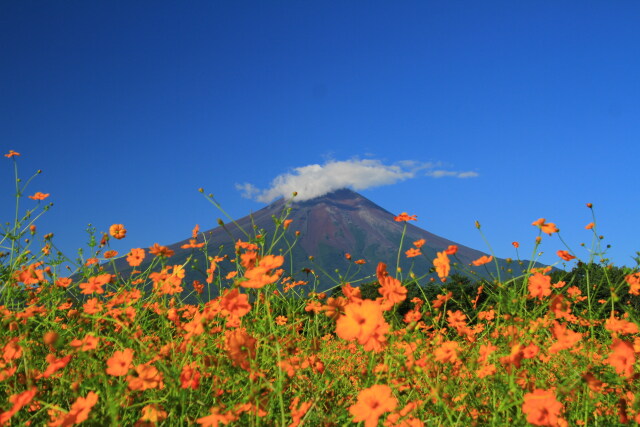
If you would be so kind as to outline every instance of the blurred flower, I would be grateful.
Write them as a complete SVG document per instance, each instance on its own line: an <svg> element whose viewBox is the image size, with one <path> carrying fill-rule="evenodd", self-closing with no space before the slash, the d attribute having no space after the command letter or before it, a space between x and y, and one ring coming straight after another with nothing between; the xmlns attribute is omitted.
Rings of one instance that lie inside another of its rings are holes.
<svg viewBox="0 0 640 427"><path fill-rule="evenodd" d="M13 150L9 150L9 153L5 154L4 156L8 158L10 158L14 156L20 156L21 154Z"/></svg>
<svg viewBox="0 0 640 427"><path fill-rule="evenodd" d="M563 405L556 400L553 390L535 389L533 393L527 393L524 397L524 402L522 406L522 411L527 417L527 422L539 426L554 426L559 425L560 418L559 417L563 409Z"/></svg>
<svg viewBox="0 0 640 427"><path fill-rule="evenodd" d="M571 261L571 260L576 258L575 256L571 255L568 251L562 250L558 250L557 253L557 255L561 258L566 261Z"/></svg>
<svg viewBox="0 0 640 427"><path fill-rule="evenodd" d="M51 195L48 193L36 192L34 195L30 196L27 197L34 200L43 200L49 197Z"/></svg>
<svg viewBox="0 0 640 427"><path fill-rule="evenodd" d="M478 266L486 264L492 261L493 260L493 256L486 256L486 255L481 257L476 260L472 261L472 263L474 266Z"/></svg>
<svg viewBox="0 0 640 427"><path fill-rule="evenodd" d="M393 411L396 407L398 403L397 399L393 396L391 388L386 385L374 385L361 391L358 395L357 402L349 407L349 411L353 417L353 422L357 422L364 421L365 427L374 427L378 425L378 421L381 415L387 412Z"/></svg>

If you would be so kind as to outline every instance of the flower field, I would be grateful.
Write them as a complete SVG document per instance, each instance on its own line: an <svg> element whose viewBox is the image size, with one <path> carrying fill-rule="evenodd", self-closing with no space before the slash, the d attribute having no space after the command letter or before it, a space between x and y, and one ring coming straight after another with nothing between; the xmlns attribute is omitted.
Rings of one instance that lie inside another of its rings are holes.
<svg viewBox="0 0 640 427"><path fill-rule="evenodd" d="M610 266L595 253L582 262L567 248L557 251L559 262L564 261L581 274L532 268L524 276L479 281L462 286L450 274L456 251L455 246L439 253L436 259L421 258L422 240L398 249L398 254L434 266L430 277L419 277L373 260L349 261L373 263L379 268L368 293L351 283L342 283L331 292L315 292L312 271L304 281L284 270L286 254L268 252L279 236L259 235L235 243L235 259L206 253L206 241L196 225L189 246L194 251L205 251L208 261L203 281L185 282L187 265L173 265L171 249L157 244L147 248L128 248L124 255L131 268L151 259L153 263L129 276L114 270L109 263L120 254L112 247L126 242L127 226L116 223L98 237L88 257L73 261L58 253L52 235L38 235L37 219L48 210L47 193L26 191L32 180L18 180L16 151L4 155L16 167L16 218L3 226L0 236L0 425L68 426L82 423L101 426L218 425L340 426L360 423L365 426L482 425L607 426L640 423L639 378L636 361L640 348L640 272L636 269ZM531 224L536 248L559 231L556 225L541 218ZM196 304L185 303L183 294L204 295L208 286L217 289L216 298ZM282 214L276 232L295 234L295 225ZM596 218L585 227L598 245ZM417 218L402 212L395 220L406 223ZM495 261L489 255L473 262L477 266ZM72 273L62 267L70 262L77 269ZM219 274L223 263L231 273ZM19 214L21 202L28 208Z"/></svg>

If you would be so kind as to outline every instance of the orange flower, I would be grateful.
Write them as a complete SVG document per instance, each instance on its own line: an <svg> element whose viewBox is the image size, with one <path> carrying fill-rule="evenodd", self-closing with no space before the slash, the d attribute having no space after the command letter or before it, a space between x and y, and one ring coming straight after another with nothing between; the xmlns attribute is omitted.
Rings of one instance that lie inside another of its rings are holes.
<svg viewBox="0 0 640 427"><path fill-rule="evenodd" d="M118 255L118 252L114 250L109 250L104 253L104 257L105 259L109 259L114 257Z"/></svg>
<svg viewBox="0 0 640 427"><path fill-rule="evenodd" d="M162 246L157 243L156 243L151 247L149 249L150 253L156 256L163 256L167 258L172 256L174 255L174 251L165 246Z"/></svg>
<svg viewBox="0 0 640 427"><path fill-rule="evenodd" d="M630 274L626 276L625 275L625 280L629 285L630 286L629 293L635 295L640 295L640 272L635 272L637 273Z"/></svg>
<svg viewBox="0 0 640 427"><path fill-rule="evenodd" d="M278 270L272 273L271 270L281 266L284 261L284 257L280 255L276 256L272 255L267 255L259 261L258 265L246 271L244 276L247 280L240 282L240 285L247 288L261 288L268 284L277 281L284 271Z"/></svg>
<svg viewBox="0 0 640 427"><path fill-rule="evenodd" d="M402 285L400 281L390 276L386 275L378 275L378 279L381 286L378 290L379 292L387 303L390 304L389 308L390 308L397 303L404 301L408 292L407 288Z"/></svg>
<svg viewBox="0 0 640 427"><path fill-rule="evenodd" d="M527 415L527 422L539 426L554 426L558 425L560 420L559 416L563 409L563 405L557 401L553 390L535 389L533 393L527 393L524 397L524 402L522 406L522 412Z"/></svg>
<svg viewBox="0 0 640 427"><path fill-rule="evenodd" d="M220 307L228 312L232 316L237 317L241 317L247 314L251 309L251 305L249 304L249 300L248 295L240 293L238 288L234 288L234 289L226 291L223 295L220 300Z"/></svg>
<svg viewBox="0 0 640 427"><path fill-rule="evenodd" d="M145 406L141 410L142 416L136 424L145 425L149 425L144 423L145 422L151 423L152 427L160 423L166 419L168 415L166 411L163 410L162 406L154 404L150 404Z"/></svg>
<svg viewBox="0 0 640 427"><path fill-rule="evenodd" d="M293 221L292 219L288 219L283 222L283 227L285 230L288 229L288 228Z"/></svg>
<svg viewBox="0 0 640 427"><path fill-rule="evenodd" d="M85 398L81 397L78 397L67 414L63 415L54 421L48 424L50 426L68 426L81 423L88 419L89 414L97 402L99 397L94 391L90 391Z"/></svg>
<svg viewBox="0 0 640 427"><path fill-rule="evenodd" d="M203 427L218 427L219 423L226 425L235 420L235 416L232 414L224 414L220 413L220 409L213 407L210 410L210 415L196 419L198 420L195 421Z"/></svg>
<svg viewBox="0 0 640 427"><path fill-rule="evenodd" d="M374 385L361 391L358 395L357 402L349 407L349 411L353 416L353 422L357 422L364 421L366 427L374 427L378 425L378 421L381 415L387 412L393 411L396 407L398 403L397 399L393 396L391 388L386 385Z"/></svg>
<svg viewBox="0 0 640 427"><path fill-rule="evenodd" d="M49 197L50 195L51 194L47 193L36 192L34 195L30 196L27 196L31 199L36 200L43 200Z"/></svg>
<svg viewBox="0 0 640 427"><path fill-rule="evenodd" d="M493 260L493 256L486 256L486 255L481 257L476 260L472 261L472 264L475 266L480 266L488 263L492 261Z"/></svg>
<svg viewBox="0 0 640 427"><path fill-rule="evenodd" d="M459 343L455 341L445 341L439 347L434 350L435 360L443 363L450 362L452 363L458 360Z"/></svg>
<svg viewBox="0 0 640 427"><path fill-rule="evenodd" d="M516 249L519 248L520 245L519 242L515 241L513 242L512 243L512 244Z"/></svg>
<svg viewBox="0 0 640 427"><path fill-rule="evenodd" d="M190 388L196 390L199 386L199 382L201 375L198 370L198 366L196 362L193 362L183 366L180 376L181 388L186 389Z"/></svg>
<svg viewBox="0 0 640 427"><path fill-rule="evenodd" d="M115 351L111 358L107 359L107 365L106 374L114 376L123 376L127 374L132 366L134 351L129 348L122 351Z"/></svg>
<svg viewBox="0 0 640 427"><path fill-rule="evenodd" d="M95 350L97 347L100 339L90 334L87 334L82 340L76 339L72 340L69 345L74 348L78 348L82 351L86 351Z"/></svg>
<svg viewBox="0 0 640 427"><path fill-rule="evenodd" d="M9 397L9 402L13 404L12 408L5 412L0 413L0 426L6 424L14 414L18 412L24 406L28 405L35 396L37 392L37 388L35 387L31 389L26 391L19 394L15 394Z"/></svg>
<svg viewBox="0 0 640 427"><path fill-rule="evenodd" d="M127 376L127 380L129 389L143 391L148 389L163 388L163 378L162 373L159 372L156 367L148 364L140 364L135 367L135 370L138 376Z"/></svg>
<svg viewBox="0 0 640 427"><path fill-rule="evenodd" d="M4 156L8 158L10 158L14 156L20 156L20 153L16 152L13 150L9 150L9 153L5 154Z"/></svg>
<svg viewBox="0 0 640 427"><path fill-rule="evenodd" d="M145 252L143 249L139 248L133 248L129 253L126 259L130 266L135 267L140 265L143 261L145 257Z"/></svg>
<svg viewBox="0 0 640 427"><path fill-rule="evenodd" d="M196 248L200 248L204 246L205 245L204 241L203 243L197 243L197 241L194 237L194 239L190 239L188 244L184 244L180 247L183 249Z"/></svg>
<svg viewBox="0 0 640 427"><path fill-rule="evenodd" d="M379 351L382 345L386 340L385 335L390 328L383 316L383 308L377 301L367 300L362 300L349 303L344 307L344 314L340 316L336 322L336 334L341 338L350 341L357 340L359 344L363 345L366 351L372 350Z"/></svg>
<svg viewBox="0 0 640 427"><path fill-rule="evenodd" d="M633 345L625 341L615 338L610 348L612 352L606 360L609 365L615 368L616 372L626 378L630 378L633 374L633 366L635 362L635 354Z"/></svg>
<svg viewBox="0 0 640 427"><path fill-rule="evenodd" d="M64 357L57 359L54 354L48 354L45 359L49 364L47 368L42 375L43 378L48 378L56 372L61 369L67 366L73 356L70 354Z"/></svg>
<svg viewBox="0 0 640 427"><path fill-rule="evenodd" d="M98 276L89 278L89 281L85 283L81 283L78 285L81 290L82 288L81 294L89 294L96 293L100 294L104 293L104 289L102 287L111 281L112 277L110 274L105 273Z"/></svg>
<svg viewBox="0 0 640 427"><path fill-rule="evenodd" d="M111 236L117 239L123 239L126 235L127 230L126 230L122 224L114 224L110 226L109 232Z"/></svg>
<svg viewBox="0 0 640 427"><path fill-rule="evenodd" d="M353 262L356 264L361 265L366 264L366 261L364 259L360 259Z"/></svg>
<svg viewBox="0 0 640 427"><path fill-rule="evenodd" d="M571 260L576 258L576 257L572 255L567 251L562 250L558 250L557 253L557 255L561 258L566 261L571 261Z"/></svg>
<svg viewBox="0 0 640 427"><path fill-rule="evenodd" d="M440 280L444 282L449 274L450 270L450 262L448 257L445 250L445 252L437 252L437 258L433 262L436 269L436 273L437 273Z"/></svg>
<svg viewBox="0 0 640 427"><path fill-rule="evenodd" d="M411 248L405 252L407 258L415 257L420 255L422 254L420 250L421 249Z"/></svg>
<svg viewBox="0 0 640 427"><path fill-rule="evenodd" d="M419 249L426 243L425 239L421 239L414 242L413 243L414 246Z"/></svg>
<svg viewBox="0 0 640 427"><path fill-rule="evenodd" d="M595 227L595 223L591 222L585 226L585 229L590 230L588 229L593 229Z"/></svg>
<svg viewBox="0 0 640 427"><path fill-rule="evenodd" d="M257 340L251 336L243 329L234 329L225 332L225 344L226 350L234 365L246 370L250 369L249 359L254 359L256 356L256 346Z"/></svg>
<svg viewBox="0 0 640 427"><path fill-rule="evenodd" d="M541 300L545 297L551 295L551 278L538 272L528 278L528 286L529 294L531 298L537 298Z"/></svg>
<svg viewBox="0 0 640 427"><path fill-rule="evenodd" d="M453 255L456 253L457 253L458 248L457 245L449 245L447 249L445 250L445 254L448 255Z"/></svg>
<svg viewBox="0 0 640 427"><path fill-rule="evenodd" d="M554 321L553 324L552 333L554 337L557 341L550 346L548 350L549 353L553 354L557 353L562 350L566 350L572 348L576 344L582 339L582 334L578 332L575 332L567 328L566 326Z"/></svg>
<svg viewBox="0 0 640 427"><path fill-rule="evenodd" d="M555 225L554 223L546 223L545 218L541 218L531 224L538 227L542 230L541 231L550 235L553 233L559 232L559 230Z"/></svg>
<svg viewBox="0 0 640 427"><path fill-rule="evenodd" d="M417 221L417 215L413 215L411 216L409 215L405 212L402 213L394 218L394 221L399 222L407 221L414 220L412 221Z"/></svg>

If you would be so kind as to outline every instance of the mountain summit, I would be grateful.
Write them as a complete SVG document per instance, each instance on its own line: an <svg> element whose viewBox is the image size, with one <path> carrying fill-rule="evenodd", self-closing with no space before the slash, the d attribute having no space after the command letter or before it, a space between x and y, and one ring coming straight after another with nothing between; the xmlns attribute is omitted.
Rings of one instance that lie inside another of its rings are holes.
<svg viewBox="0 0 640 427"><path fill-rule="evenodd" d="M239 239L245 241L249 238L244 234L265 234L270 242L276 228L276 220L282 216L284 209L289 209L288 219L293 220L285 233L285 237L275 247L274 253L288 252L287 242L291 243L296 239L295 232L299 230L300 236L292 251L286 254L287 261L285 265L291 267L293 276L305 269L314 270L320 277L319 292L335 284L326 277L322 277L322 271L336 279L348 271L352 274L360 269L356 277L361 278L370 275L374 281L377 262L387 263L390 272L395 270L404 223L394 221L395 215L352 190L341 189L319 197L301 202L278 200L250 215L207 231L198 236L198 242L202 242L205 236L209 256L224 255L234 258L234 243ZM495 265L491 263L481 267L470 267L471 262L487 254L433 234L408 222L400 257L400 266L405 274L412 270L418 277L429 273L437 252L446 250L451 244L458 247L457 253L450 257L452 264L452 273L473 270L480 276L487 276L487 271L495 272ZM169 264L183 264L191 254L197 259L201 270L205 270L207 264L203 254L197 249L181 248L190 241L186 240L167 246L176 252L169 260ZM405 251L411 247L413 242L422 239L426 242L421 249L422 255L411 258L406 258ZM204 281L204 273L188 270L185 281L188 285L192 279ZM497 260L501 268L512 268L519 274L518 263L508 263L504 260ZM116 263L119 271L130 269L122 257ZM225 274L225 263L229 269L231 264L223 262L219 266L221 274ZM355 265L353 261L363 259L366 263ZM351 260L347 260L346 254L351 254Z"/></svg>

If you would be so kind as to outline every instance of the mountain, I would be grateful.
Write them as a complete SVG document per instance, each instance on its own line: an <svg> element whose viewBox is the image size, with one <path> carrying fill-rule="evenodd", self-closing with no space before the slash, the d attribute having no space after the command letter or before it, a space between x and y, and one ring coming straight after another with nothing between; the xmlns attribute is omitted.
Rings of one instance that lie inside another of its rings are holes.
<svg viewBox="0 0 640 427"><path fill-rule="evenodd" d="M201 233L198 237L198 242L202 242L205 237L208 256L225 255L234 258L234 242L240 239L244 241L248 240L242 229L251 235L262 234L270 241L276 227L276 219L281 218L285 209L289 209L288 219L293 220L285 233L286 241L282 238L271 253L285 252L287 261L283 267L290 270L294 277L306 280L309 275L302 272L305 268L313 270L319 277L318 292L335 285L334 280L341 276L343 280L361 279L370 275L368 281L375 280L375 270L379 261L385 262L392 274L395 269L404 223L394 221L395 215L352 190L342 189L307 201L287 203L282 199L236 221ZM429 273L437 252L446 250L451 244L458 247L457 253L450 257L452 264L452 273L475 271L478 276L485 277L495 273L495 264L490 263L480 267L470 267L471 262L487 254L438 236L408 222L400 258L400 265L404 275L412 271L419 277ZM201 268L188 270L184 283L188 286L194 279L204 282L206 261L199 249L183 249L182 246L189 243L189 238L167 246L176 252L168 261L168 265L183 264L192 254ZM404 252L412 246L413 242L422 239L427 241L421 249L423 255L407 259ZM519 275L521 268L517 263L499 259L500 270L511 268ZM117 271L126 272L131 270L124 257L116 260ZM220 263L216 274L223 274L234 269L232 264L226 261ZM287 253L289 243L295 240L296 231L300 232L298 240L292 251ZM143 270L152 258L148 254L146 263L136 269ZM366 264L355 264L354 260L364 259ZM352 256L351 262L344 257L348 253ZM433 273L428 277L436 277Z"/></svg>

